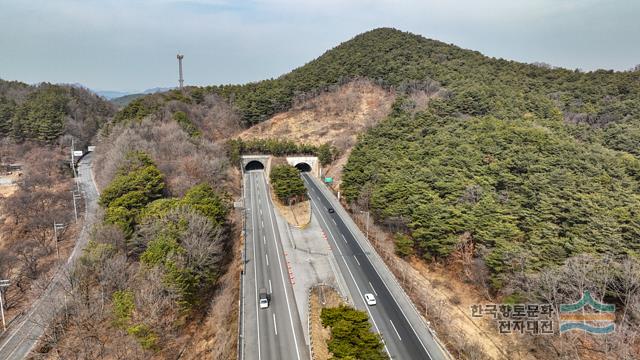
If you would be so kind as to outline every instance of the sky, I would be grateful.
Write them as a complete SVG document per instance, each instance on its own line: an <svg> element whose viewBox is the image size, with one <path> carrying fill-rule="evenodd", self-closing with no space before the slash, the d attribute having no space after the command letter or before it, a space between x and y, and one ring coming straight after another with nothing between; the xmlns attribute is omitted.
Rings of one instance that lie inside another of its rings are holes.
<svg viewBox="0 0 640 360"><path fill-rule="evenodd" d="M79 83L93 89L133 92L149 88L177 85L177 52L184 54L185 84L190 85L207 85L250 82L278 76L304 64L357 34L379 27L392 27L482 52L486 55L525 62L543 62L567 68L626 70L640 63L640 1L636 0L0 0L0 78L26 82Z"/></svg>

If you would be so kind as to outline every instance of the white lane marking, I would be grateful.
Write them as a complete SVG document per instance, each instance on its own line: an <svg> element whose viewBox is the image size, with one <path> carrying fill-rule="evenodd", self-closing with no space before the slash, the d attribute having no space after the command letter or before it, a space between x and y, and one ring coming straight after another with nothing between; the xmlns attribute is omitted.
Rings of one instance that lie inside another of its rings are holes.
<svg viewBox="0 0 640 360"><path fill-rule="evenodd" d="M356 256L354 256L354 258L358 265L361 266L361 265Z"/></svg>
<svg viewBox="0 0 640 360"><path fill-rule="evenodd" d="M256 252L256 232L254 227L253 232L253 259L254 271L255 293L255 299L258 299L257 271ZM259 310L258 301L256 304L256 319L257 329L258 337L257 335L258 343L258 359L261 360L260 336ZM255 217L253 212L250 212L251 216L251 220L252 226L255 222ZM252 195L251 200L251 205L253 209L253 203L255 202L255 198ZM251 182L249 179L249 185Z"/></svg>
<svg viewBox="0 0 640 360"><path fill-rule="evenodd" d="M392 326L395 331L397 336L398 336L399 340L402 341L402 339L397 330L397 329L394 324L392 320L389 320Z"/></svg>
<svg viewBox="0 0 640 360"><path fill-rule="evenodd" d="M348 243L345 236L343 235L345 234L341 234L343 239L346 245Z"/></svg>
<svg viewBox="0 0 640 360"><path fill-rule="evenodd" d="M376 296L378 296L377 291L376 293L375 289L371 283L370 281L369 283L370 287L372 291L373 291Z"/></svg>
<svg viewBox="0 0 640 360"><path fill-rule="evenodd" d="M262 219L261 222L261 226L264 230L264 223Z"/></svg>
<svg viewBox="0 0 640 360"><path fill-rule="evenodd" d="M266 244L266 236L263 235L263 244L267 245Z"/></svg>
<svg viewBox="0 0 640 360"><path fill-rule="evenodd" d="M264 178L264 174L262 174L263 178L263 182L262 182L265 187L265 196L267 197L267 201L269 205L268 210L272 226L273 239L278 260L279 267L281 275L281 278L285 294L284 293L287 305L287 309L289 314L290 323L294 340L294 343L296 351L297 359L300 360L300 354L294 325L293 320L293 316L291 312L291 307L288 295L287 286L285 279L280 253L276 240L277 238L275 229L278 225L274 223L273 214L273 204L269 201L268 190L266 190L266 179Z"/></svg>
<svg viewBox="0 0 640 360"><path fill-rule="evenodd" d="M269 261L268 254L265 253L266 263L267 266L269 266Z"/></svg>
<svg viewBox="0 0 640 360"><path fill-rule="evenodd" d="M272 294L273 292L272 288L272 284L271 279L267 280L269 281L269 293Z"/></svg>
<svg viewBox="0 0 640 360"><path fill-rule="evenodd" d="M336 226L337 224L336 220L332 218L332 222L333 221Z"/></svg>
<svg viewBox="0 0 640 360"><path fill-rule="evenodd" d="M273 313L273 317L274 327L275 335L278 335L277 326L275 312Z"/></svg>
<svg viewBox="0 0 640 360"><path fill-rule="evenodd" d="M363 294L358 285L352 272L348 265L344 259L342 252L337 244L336 240L327 223L322 212L318 206L312 198L311 202L318 210L318 212L323 223L324 223L328 233L340 255L339 258L342 260L346 267L359 294L361 299L365 299L364 298ZM368 306L364 305L365 308L370 317L377 332L378 333L382 335L372 314ZM386 351L390 358L391 355L383 338L383 344Z"/></svg>
<svg viewBox="0 0 640 360"><path fill-rule="evenodd" d="M392 297L397 307L403 315L405 319L409 325L423 348L429 357L432 358L431 354L425 345L412 324L409 320L406 314L393 295ZM382 278L376 267L371 264L382 283L385 287L389 293L391 293L390 289L384 281L382 281ZM326 195L321 191L318 186L318 190L325 198L330 204L332 203ZM355 239L355 234L345 222L346 227ZM356 239L356 243L362 252L362 248ZM314 183L313 187L316 187L315 181ZM410 299L409 301L411 305L412 304ZM308 180L311 182L314 180ZM404 289L400 289L404 292Z"/></svg>

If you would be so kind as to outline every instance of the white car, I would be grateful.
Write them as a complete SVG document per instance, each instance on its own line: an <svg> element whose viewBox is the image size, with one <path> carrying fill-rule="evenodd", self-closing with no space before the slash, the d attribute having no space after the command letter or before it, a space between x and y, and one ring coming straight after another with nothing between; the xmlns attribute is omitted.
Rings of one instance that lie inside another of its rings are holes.
<svg viewBox="0 0 640 360"><path fill-rule="evenodd" d="M365 293L367 294L364 294L365 302L366 300L367 305L371 306L376 305L376 300L373 294L369 293Z"/></svg>
<svg viewBox="0 0 640 360"><path fill-rule="evenodd" d="M265 298L259 300L259 306L261 309L265 309L269 307L269 303L267 299Z"/></svg>

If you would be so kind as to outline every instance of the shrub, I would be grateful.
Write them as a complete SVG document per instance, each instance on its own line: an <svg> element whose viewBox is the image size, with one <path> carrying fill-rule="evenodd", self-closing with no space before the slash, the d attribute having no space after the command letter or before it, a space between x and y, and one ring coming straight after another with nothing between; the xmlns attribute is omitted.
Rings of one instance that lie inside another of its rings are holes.
<svg viewBox="0 0 640 360"><path fill-rule="evenodd" d="M208 218L216 227L224 224L229 210L227 205L223 199L207 184L200 184L193 187L186 192L184 196L179 202L180 205L187 206L194 210L198 213Z"/></svg>
<svg viewBox="0 0 640 360"><path fill-rule="evenodd" d="M115 318L115 322L116 326L123 327L127 325L131 320L132 315L135 308L134 295L132 291L128 290L124 290L120 291L115 291L112 296L113 307L113 311Z"/></svg>
<svg viewBox="0 0 640 360"><path fill-rule="evenodd" d="M270 175L271 184L278 199L284 203L288 203L294 200L305 199L307 191L299 172L295 167L288 165L278 165L273 167L272 167Z"/></svg>
<svg viewBox="0 0 640 360"><path fill-rule="evenodd" d="M187 134L192 137L197 137L201 135L200 131L194 123L190 120L185 112L181 111L177 111L173 114L173 118Z"/></svg>
<svg viewBox="0 0 640 360"><path fill-rule="evenodd" d="M153 350L157 348L157 343L158 337L156 333L150 329L147 325L143 324L137 324L127 328L127 333L132 336L134 336L139 343L143 349L149 350Z"/></svg>
<svg viewBox="0 0 640 360"><path fill-rule="evenodd" d="M397 233L394 238L395 250L396 254L402 257L406 257L410 256L414 254L414 245L415 245L414 241L410 236L403 234Z"/></svg>
<svg viewBox="0 0 640 360"><path fill-rule="evenodd" d="M379 360L388 359L387 355L384 351L384 346L379 335L375 334L370 331L370 325L366 312L356 310L347 306L342 306L334 308L323 308L321 314L321 319L323 327L331 327L331 338L328 344L329 351L332 353L335 359L358 359Z"/></svg>

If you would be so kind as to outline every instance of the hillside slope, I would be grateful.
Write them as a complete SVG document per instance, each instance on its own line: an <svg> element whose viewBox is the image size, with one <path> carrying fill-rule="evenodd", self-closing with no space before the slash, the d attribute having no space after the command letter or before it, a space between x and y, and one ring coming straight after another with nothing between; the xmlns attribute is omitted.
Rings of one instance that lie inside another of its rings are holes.
<svg viewBox="0 0 640 360"><path fill-rule="evenodd" d="M0 79L0 137L10 137L18 141L27 140L35 140L50 143L54 142L64 135L71 135L79 142L77 147L83 147L96 133L100 126L108 122L115 113L115 108L109 103L86 89L65 85L53 85L45 83L35 86L13 81L5 81Z"/></svg>
<svg viewBox="0 0 640 360"><path fill-rule="evenodd" d="M242 139L260 139L275 138L286 139L316 145L321 145L328 142L342 150L355 144L357 135L366 129L372 127L388 114L395 98L393 94L368 81L361 80L349 83L306 100L298 101L289 111L280 113L266 121L251 127L239 134Z"/></svg>
<svg viewBox="0 0 640 360"><path fill-rule="evenodd" d="M276 113L290 108L297 96L320 91L328 86L343 83L354 77L368 78L383 85L401 88L432 87L443 86L461 102L469 102L467 111L479 115L491 113L502 118L532 112L547 116L555 109L562 111L568 123L600 129L594 132L588 128L580 128L581 136L600 141L615 149L638 154L640 103L640 71L630 72L597 71L586 73L563 69L556 69L487 57L479 53L394 29L382 28L364 33L340 45L305 65L279 78L243 85L229 85L207 88L231 100L247 124L254 124L265 120Z"/></svg>
<svg viewBox="0 0 640 360"><path fill-rule="evenodd" d="M619 321L626 338L591 338L576 349L574 337L535 337L526 345L537 358L551 358L558 355L574 358L585 351L599 359L603 354L625 358L625 352L636 350L640 291L631 285L640 275L640 71L617 72L600 70L589 73L491 58L476 52L393 29L381 28L358 35L303 66L277 78L248 84L195 88L135 100L120 112L115 121L139 121L144 118L177 120L185 130L196 127L202 134L224 140L215 130L225 126L203 128L197 120L211 113L211 108L198 106L205 98L215 99L234 128L251 127L240 136L245 139L265 137L314 143L328 141L347 150L333 167L340 169L346 158L341 189L354 210L371 210L373 235L412 263L446 264L451 282L457 279L478 287L478 297L470 301L551 302L555 305L576 301L586 289L600 301L615 302L629 315ZM367 126L363 103L381 103L388 116ZM369 81L387 91L353 87L353 79ZM352 103L336 95L347 90L354 92ZM332 114L330 109L346 101L348 109ZM390 92L395 100L389 109L387 101ZM358 144L348 153L354 137ZM178 107L187 117L175 115ZM419 307L424 299L414 299Z"/></svg>

